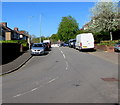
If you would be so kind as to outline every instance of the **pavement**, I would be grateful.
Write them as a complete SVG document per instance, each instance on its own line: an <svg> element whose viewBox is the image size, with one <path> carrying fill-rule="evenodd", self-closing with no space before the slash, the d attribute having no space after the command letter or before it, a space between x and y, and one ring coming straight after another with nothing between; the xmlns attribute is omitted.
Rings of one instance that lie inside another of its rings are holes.
<svg viewBox="0 0 120 105"><path fill-rule="evenodd" d="M2 75L7 74L19 69L21 67L32 57L29 50L27 51L17 58L11 62L6 64L2 65L2 73L0 73L0 75Z"/></svg>
<svg viewBox="0 0 120 105"><path fill-rule="evenodd" d="M119 63L118 58L120 54L120 53L116 52L110 52L99 50L95 51L97 52L89 52L89 54L96 56L102 59L106 60L115 64L118 64Z"/></svg>

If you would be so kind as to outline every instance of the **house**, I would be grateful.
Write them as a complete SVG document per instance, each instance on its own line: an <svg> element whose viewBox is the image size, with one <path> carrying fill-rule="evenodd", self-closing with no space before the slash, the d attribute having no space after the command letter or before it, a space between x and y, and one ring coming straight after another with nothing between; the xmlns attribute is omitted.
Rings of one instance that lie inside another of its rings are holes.
<svg viewBox="0 0 120 105"><path fill-rule="evenodd" d="M2 35L0 35L2 40L19 40L19 33L18 33L10 28L8 27L6 22L2 22L1 24L0 22L0 27Z"/></svg>
<svg viewBox="0 0 120 105"><path fill-rule="evenodd" d="M82 27L82 30L88 30L91 23L91 21L87 23Z"/></svg>
<svg viewBox="0 0 120 105"><path fill-rule="evenodd" d="M2 35L0 35L0 40L25 40L29 43L31 42L29 41L30 39L30 35L27 35L29 34L25 31L19 31L19 30L16 26L13 30L7 26L7 22L3 22L1 23L0 24L0 30L1 32L0 33L2 33Z"/></svg>

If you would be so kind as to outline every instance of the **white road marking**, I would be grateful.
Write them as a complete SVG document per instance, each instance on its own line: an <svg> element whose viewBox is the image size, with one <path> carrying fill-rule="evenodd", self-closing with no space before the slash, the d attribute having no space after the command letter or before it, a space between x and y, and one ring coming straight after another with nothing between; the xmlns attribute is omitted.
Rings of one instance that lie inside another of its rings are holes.
<svg viewBox="0 0 120 105"><path fill-rule="evenodd" d="M63 51L60 52L63 54Z"/></svg>
<svg viewBox="0 0 120 105"><path fill-rule="evenodd" d="M66 58L65 54L63 54L64 60Z"/></svg>
<svg viewBox="0 0 120 105"><path fill-rule="evenodd" d="M66 58L66 57L62 50L59 48L59 49L61 52L64 58L65 60ZM68 62L66 60L66 70L68 70Z"/></svg>
<svg viewBox="0 0 120 105"><path fill-rule="evenodd" d="M29 91L19 94L18 94L12 97L15 98L21 96L34 91L44 86L45 85L50 83L54 81L60 77L57 77L53 79L43 85L40 85L40 86L33 89Z"/></svg>
<svg viewBox="0 0 120 105"><path fill-rule="evenodd" d="M68 62L66 60L66 70L68 70Z"/></svg>
<svg viewBox="0 0 120 105"><path fill-rule="evenodd" d="M18 97L22 95L23 94L19 94L15 96L12 97Z"/></svg>
<svg viewBox="0 0 120 105"><path fill-rule="evenodd" d="M34 91L38 89L39 88L35 88L30 91Z"/></svg>
<svg viewBox="0 0 120 105"><path fill-rule="evenodd" d="M66 58L66 57L62 50L59 48L59 49L61 52L64 58L65 60Z"/></svg>
<svg viewBox="0 0 120 105"><path fill-rule="evenodd" d="M57 77L53 79L46 83L50 83L56 80L57 79L59 78Z"/></svg>

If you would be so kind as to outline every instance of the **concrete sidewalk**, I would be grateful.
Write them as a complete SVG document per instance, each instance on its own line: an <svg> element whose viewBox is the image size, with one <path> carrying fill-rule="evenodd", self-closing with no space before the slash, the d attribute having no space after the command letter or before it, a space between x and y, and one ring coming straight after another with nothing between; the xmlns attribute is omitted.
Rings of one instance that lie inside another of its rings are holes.
<svg viewBox="0 0 120 105"><path fill-rule="evenodd" d="M14 71L19 69L21 67L32 57L29 50L27 51L13 61L9 63L2 65L2 73L0 73L0 75L3 75Z"/></svg>
<svg viewBox="0 0 120 105"><path fill-rule="evenodd" d="M118 64L118 56L120 56L120 53L114 52L108 52L100 50L95 51L97 52L89 52L89 54L93 55L108 61L114 63L114 64Z"/></svg>

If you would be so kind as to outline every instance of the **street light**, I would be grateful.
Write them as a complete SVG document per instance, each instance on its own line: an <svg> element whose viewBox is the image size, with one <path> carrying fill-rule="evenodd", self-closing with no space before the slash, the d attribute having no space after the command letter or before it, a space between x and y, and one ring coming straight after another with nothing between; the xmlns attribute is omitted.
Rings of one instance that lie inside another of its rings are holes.
<svg viewBox="0 0 120 105"><path fill-rule="evenodd" d="M40 13L40 44L41 42L41 34L42 22L42 15Z"/></svg>
<svg viewBox="0 0 120 105"><path fill-rule="evenodd" d="M31 46L30 42L31 44L30 32L30 22L31 18L35 17L33 16L29 16L28 19L28 33L29 37L28 40L29 48L30 50L30 44Z"/></svg>

